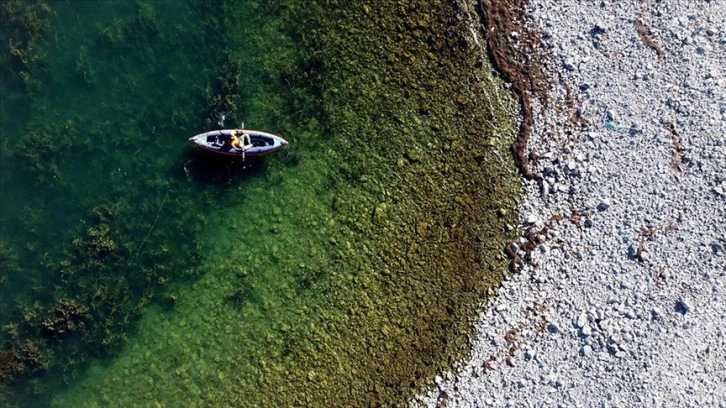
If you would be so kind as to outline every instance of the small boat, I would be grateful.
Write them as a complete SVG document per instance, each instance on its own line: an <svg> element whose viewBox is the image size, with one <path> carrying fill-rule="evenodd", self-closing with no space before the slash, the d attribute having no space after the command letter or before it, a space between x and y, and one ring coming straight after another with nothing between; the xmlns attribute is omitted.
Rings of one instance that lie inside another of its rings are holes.
<svg viewBox="0 0 726 408"><path fill-rule="evenodd" d="M278 136L268 133L260 131L245 129L223 129L205 132L191 137L188 140L203 150L232 157L256 157L261 156L282 150L289 144L286 140ZM229 142L231 136L238 132L249 134L251 144L244 151L233 148Z"/></svg>

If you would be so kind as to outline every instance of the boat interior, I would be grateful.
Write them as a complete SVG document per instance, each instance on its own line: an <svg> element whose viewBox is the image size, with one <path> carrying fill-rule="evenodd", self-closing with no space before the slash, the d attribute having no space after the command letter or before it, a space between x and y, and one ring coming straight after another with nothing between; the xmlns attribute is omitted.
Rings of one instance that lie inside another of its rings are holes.
<svg viewBox="0 0 726 408"><path fill-rule="evenodd" d="M253 147L257 147L274 146L274 139L270 137L263 136L257 135L250 135L250 139L252 143ZM222 135L211 135L206 137L206 142L211 145L219 147L224 146L228 136Z"/></svg>

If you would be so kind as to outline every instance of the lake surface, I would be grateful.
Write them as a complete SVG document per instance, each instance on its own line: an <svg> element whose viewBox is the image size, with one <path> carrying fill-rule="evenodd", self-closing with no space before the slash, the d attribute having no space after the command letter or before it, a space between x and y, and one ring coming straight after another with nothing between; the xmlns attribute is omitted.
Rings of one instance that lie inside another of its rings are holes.
<svg viewBox="0 0 726 408"><path fill-rule="evenodd" d="M473 4L375 1L189 1L32 2L6 1L3 7L0 107L0 246L2 331L0 357L0 402L5 406L196 406L399 405L429 383L435 374L466 353L468 332L479 305L506 273L507 261L500 248L511 239L520 183L507 148L515 134L515 103L494 75L474 34L481 29ZM236 161L211 157L195 150L185 139L204 130L243 127L276 133L290 141L289 149L260 160Z"/></svg>

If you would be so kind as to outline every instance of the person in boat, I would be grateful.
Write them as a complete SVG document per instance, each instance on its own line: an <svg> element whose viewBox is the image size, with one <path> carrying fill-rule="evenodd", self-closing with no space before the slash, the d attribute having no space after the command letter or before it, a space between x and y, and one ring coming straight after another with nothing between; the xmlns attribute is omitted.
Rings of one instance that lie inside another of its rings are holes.
<svg viewBox="0 0 726 408"><path fill-rule="evenodd" d="M244 151L252 147L252 143L249 134L245 133L240 130L236 130L235 132L231 134L229 139L231 147L239 151Z"/></svg>

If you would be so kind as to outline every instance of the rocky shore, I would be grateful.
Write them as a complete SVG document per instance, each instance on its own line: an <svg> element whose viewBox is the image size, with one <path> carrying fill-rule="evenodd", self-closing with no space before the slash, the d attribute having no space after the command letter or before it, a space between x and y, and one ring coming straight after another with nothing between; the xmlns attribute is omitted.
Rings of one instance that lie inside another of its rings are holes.
<svg viewBox="0 0 726 408"><path fill-rule="evenodd" d="M527 153L533 179L525 181L525 201L520 210L522 238L509 248L518 260L516 273L499 288L478 319L470 357L453 372L440 374L431 392L410 402L412 406L447 407L504 406L726 406L726 211L726 2L701 0L584 2L573 0L531 0L522 13L528 32L508 32L511 41L524 49L532 37L544 56L541 69L550 80L545 97L530 91L534 117Z"/></svg>

